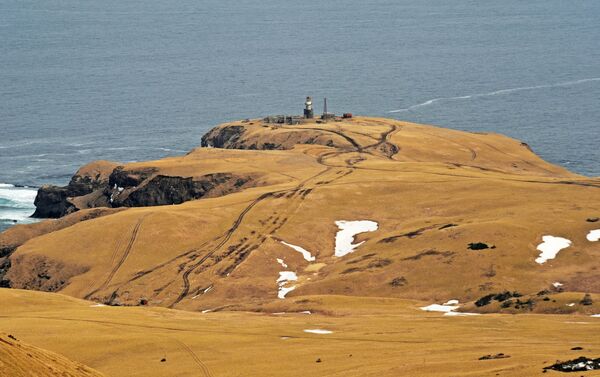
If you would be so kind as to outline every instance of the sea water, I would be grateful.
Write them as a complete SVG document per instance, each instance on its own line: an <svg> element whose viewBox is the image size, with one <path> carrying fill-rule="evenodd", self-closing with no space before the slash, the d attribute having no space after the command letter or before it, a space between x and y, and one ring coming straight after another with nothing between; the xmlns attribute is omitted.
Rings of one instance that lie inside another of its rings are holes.
<svg viewBox="0 0 600 377"><path fill-rule="evenodd" d="M126 162L181 154L200 144L200 136L216 124L231 120L285 113L301 113L305 96L313 95L317 112L321 111L321 99L327 96L330 111L389 117L465 130L503 133L529 143L540 156L584 175L600 176L599 120L600 113L600 1L518 0L494 1L448 0L318 0L127 0L81 1L73 0L0 0L0 182L23 185L65 184L78 167L91 160L104 159ZM3 188L0 222L24 221L24 215L33 212L31 190L14 187Z"/></svg>
<svg viewBox="0 0 600 377"><path fill-rule="evenodd" d="M0 183L0 232L17 223L29 223L35 221L29 217L33 212L35 208L33 204L37 190L26 187L16 187L10 184L4 184Z"/></svg>

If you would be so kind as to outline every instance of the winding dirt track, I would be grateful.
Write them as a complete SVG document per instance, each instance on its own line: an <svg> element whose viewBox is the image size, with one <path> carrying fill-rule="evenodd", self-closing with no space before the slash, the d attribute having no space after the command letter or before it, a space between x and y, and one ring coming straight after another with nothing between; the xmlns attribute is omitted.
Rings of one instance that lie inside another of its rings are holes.
<svg viewBox="0 0 600 377"><path fill-rule="evenodd" d="M192 287L191 279L192 273L198 273L220 264L224 265L219 274L226 277L247 259L250 253L258 248L268 239L265 235L274 234L283 227L290 217L297 213L304 199L319 187L331 184L340 179L347 176L357 169L389 171L383 169L355 166L360 162L365 160L367 156L395 161L394 156L400 150L399 146L390 142L391 137L402 129L402 125L388 125L388 129L380 134L379 138L370 137L377 142L364 146L342 131L319 128L314 129L335 134L347 140L353 148L342 150L321 152L316 158L316 162L325 167L322 171L305 179L292 188L264 193L252 201L241 211L227 231L195 248L184 252L150 269L138 273L121 285L119 289L132 282L179 261L183 258L189 257L190 261L180 263L177 275L183 270L181 278L182 288L178 295L168 307L173 308L190 294ZM279 198L283 196L288 199L283 213L274 213L268 218L257 220L261 224L252 236L242 237L222 253L217 254L233 237L249 212L262 202L272 198ZM103 285L87 297L108 286L119 268L125 261L141 225L141 220L135 229L123 255ZM360 157L351 157L346 159L344 164L329 163L327 160L350 153L358 153ZM477 159L477 153L473 148L446 138L439 137L471 152L471 160ZM430 172L435 175L469 178L473 180L477 176ZM597 187L594 183L565 182L537 182L535 183L576 184ZM196 260L196 254L200 254L205 250L209 250ZM388 143L392 148L381 148ZM206 264L213 255L215 260ZM155 296L161 293L162 289L155 292ZM179 279L175 279L167 285L175 283ZM331 172L335 175L326 178ZM194 292L200 292L197 288ZM523 182L527 181L514 179ZM315 182L320 177L319 181Z"/></svg>
<svg viewBox="0 0 600 377"><path fill-rule="evenodd" d="M324 153L317 158L317 162L325 166L324 170L306 179L293 189L269 192L261 195L247 206L238 216L229 230L219 238L220 242L195 263L186 269L182 275L183 287L179 295L168 307L172 308L189 295L191 286L190 279L191 274L195 271L225 245L232 237L248 213L258 204L267 199L276 197L280 194L287 194L289 199L300 198L299 203L295 200L291 201L286 209L287 215L295 213L294 209L316 188L320 186L329 184L350 174L355 167L350 161L345 167L348 171L329 180L315 183L308 190L303 190L309 182L331 171L332 167L326 164L324 160L329 157L334 157L350 152L344 151ZM342 137L354 147L354 152L373 154L364 149L376 148L388 141L392 134L398 131L398 126L392 126L382 134L377 142L365 147L361 146L356 140L340 131L316 128L321 131L333 133ZM267 238L263 236L257 236L254 241L247 240L238 245L235 251L239 257L232 264L224 269L229 274L243 262L251 252L259 247ZM278 231L287 221L288 217L278 217L273 220L271 229L266 229L256 234L272 234ZM387 158L392 159L393 155L386 155ZM266 219L266 223L272 219Z"/></svg>

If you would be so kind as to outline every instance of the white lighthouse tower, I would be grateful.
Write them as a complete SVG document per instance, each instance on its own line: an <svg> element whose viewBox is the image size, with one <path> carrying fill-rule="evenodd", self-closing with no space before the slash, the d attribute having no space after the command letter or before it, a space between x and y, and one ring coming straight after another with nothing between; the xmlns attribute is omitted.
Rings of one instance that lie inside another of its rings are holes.
<svg viewBox="0 0 600 377"><path fill-rule="evenodd" d="M305 102L304 117L306 119L312 119L314 116L312 100L311 96L307 97Z"/></svg>

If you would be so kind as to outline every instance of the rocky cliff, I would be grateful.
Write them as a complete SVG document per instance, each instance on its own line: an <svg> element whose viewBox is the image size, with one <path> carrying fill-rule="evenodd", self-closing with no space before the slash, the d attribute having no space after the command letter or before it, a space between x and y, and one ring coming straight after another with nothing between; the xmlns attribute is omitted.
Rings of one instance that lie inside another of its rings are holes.
<svg viewBox="0 0 600 377"><path fill-rule="evenodd" d="M227 172L222 172L186 177L162 174L160 168L150 167L129 169L125 166L113 164L103 166L103 174L98 173L95 168L91 176L87 167L83 168L74 175L68 185L63 187L53 186L44 186L39 189L34 203L37 209L32 217L43 218L58 218L82 209L102 207L116 208L123 207L135 207L180 204L190 200L225 195L242 189L250 185L256 177L252 174L246 174L240 175Z"/></svg>

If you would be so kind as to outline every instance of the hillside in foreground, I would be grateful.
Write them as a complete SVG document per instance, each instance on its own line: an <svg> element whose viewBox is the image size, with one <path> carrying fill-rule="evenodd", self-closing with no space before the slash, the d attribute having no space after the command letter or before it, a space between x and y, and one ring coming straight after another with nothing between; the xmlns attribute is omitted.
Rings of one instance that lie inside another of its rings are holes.
<svg viewBox="0 0 600 377"><path fill-rule="evenodd" d="M265 361L242 353L268 338L258 353L279 355L288 376L299 375L306 363L317 364L329 375L397 375L401 369L424 375L506 375L534 375L554 361L570 356L568 349L584 344L590 358L600 347L596 337L600 307L600 220L600 179L580 176L542 160L524 143L499 135L462 132L387 119L358 117L352 119L296 125L273 125L256 119L219 125L201 139L202 146L181 157L123 164L100 160L80 168L67 187L43 187L38 194L36 216L56 218L25 226L15 226L0 235L0 286L53 293L0 290L2 295L17 294L40 314L26 315L19 300L7 298L2 329L23 331L33 344L58 352L110 375L142 375L146 367L161 375L173 375L173 369L161 370L136 358L122 362L134 369L126 373L112 365L122 359L117 353L104 353L102 343L84 351L91 341L70 330L62 342L45 340L26 326L52 324L54 331L65 331L69 325L102 337L103 329L127 328L132 332L119 339L125 356L139 348L156 358L170 350L200 368L220 371L213 375L267 375ZM335 348L336 363L316 363L312 358L325 360L326 348ZM198 337L181 339L171 331L202 332ZM173 329L174 323L189 317L186 325L197 330ZM110 312L111 323L102 323L103 311ZM493 360L478 361L484 349ZM216 344L235 344L231 353ZM522 347L536 347L537 353L524 352ZM183 367L181 375L198 375ZM80 305L71 313L68 302ZM69 301L64 295L89 301ZM457 341L463 348L450 350ZM225 360L236 357L232 366Z"/></svg>

